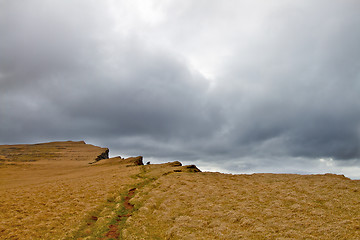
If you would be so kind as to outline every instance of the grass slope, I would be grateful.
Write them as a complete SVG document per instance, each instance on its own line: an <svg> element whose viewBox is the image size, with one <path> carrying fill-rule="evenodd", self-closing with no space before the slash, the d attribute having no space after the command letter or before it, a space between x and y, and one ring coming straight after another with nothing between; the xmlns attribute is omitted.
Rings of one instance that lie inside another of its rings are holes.
<svg viewBox="0 0 360 240"><path fill-rule="evenodd" d="M274 174L235 175L215 173L184 174L171 174L165 178L161 178L145 188L132 199L133 204L141 206L126 222L123 231L125 239L360 239L360 181L353 181L341 176L333 175L318 175L304 176L300 175Z"/></svg>
<svg viewBox="0 0 360 240"><path fill-rule="evenodd" d="M0 146L0 239L360 239L360 182L335 175L303 175L269 174L237 175L198 172L194 166L183 166L178 162L162 164L136 166L141 158L122 159L118 157L103 160L90 164L107 149L86 144L82 142L58 142L45 144Z"/></svg>

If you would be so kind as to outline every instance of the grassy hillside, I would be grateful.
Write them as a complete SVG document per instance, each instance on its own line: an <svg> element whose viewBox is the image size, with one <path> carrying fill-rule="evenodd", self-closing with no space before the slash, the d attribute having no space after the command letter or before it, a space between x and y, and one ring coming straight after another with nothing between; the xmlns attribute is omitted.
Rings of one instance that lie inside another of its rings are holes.
<svg viewBox="0 0 360 240"><path fill-rule="evenodd" d="M142 157L123 159L119 157L95 161L107 157L107 149L86 144L82 142L57 142L44 144L0 146L0 239L360 239L360 182L336 175L302 175L272 174L236 175L201 172L194 166L183 166L178 162L142 166Z"/></svg>
<svg viewBox="0 0 360 240"><path fill-rule="evenodd" d="M125 239L268 239L360 239L360 185L358 181L352 181L342 176L330 175L317 175L313 176L264 174L242 175L234 175L215 173L201 173L197 174L174 174L161 178L144 188L132 201L139 208L127 221L123 231Z"/></svg>

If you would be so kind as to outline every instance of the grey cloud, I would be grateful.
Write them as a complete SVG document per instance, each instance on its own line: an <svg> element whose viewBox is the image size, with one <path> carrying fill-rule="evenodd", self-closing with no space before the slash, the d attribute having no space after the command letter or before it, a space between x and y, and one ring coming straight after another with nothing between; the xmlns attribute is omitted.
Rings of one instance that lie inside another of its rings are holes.
<svg viewBox="0 0 360 240"><path fill-rule="evenodd" d="M250 44L245 53L245 59L243 49L229 61L228 73L222 78L227 79L220 86L223 93L220 102L230 102L226 109L228 118L233 117L233 129L230 135L240 146L249 145L255 148L258 153L264 151L268 155L272 153L271 149L263 149L264 143L275 138L277 145L270 147L281 154L297 157L310 157L314 158L329 157L340 160L359 158L360 154L359 134L357 130L360 122L359 101L360 81L359 77L360 49L354 44L360 40L360 32L355 30L359 20L350 4L345 10L347 14L337 12L339 6L344 7L340 2L335 6L321 8L321 12L308 8L304 15L293 12L290 16L270 18L267 24L268 28L263 31L271 37L264 40L260 39L254 44ZM313 22L316 26L310 26ZM250 150L245 148L246 153Z"/></svg>
<svg viewBox="0 0 360 240"><path fill-rule="evenodd" d="M182 58L157 48L148 47L146 43L135 36L129 36L111 39L95 39L90 36L99 34L96 30L94 34L85 25L85 29L68 25L69 20L53 25L56 30L56 37L43 34L51 34L48 28L39 28L47 17L53 20L51 11L44 16L32 18L31 13L25 12L19 20L9 13L8 23L17 22L21 26L18 35L23 35L28 32L32 32L31 37L40 39L30 41L31 46L23 46L23 44L6 39L1 45L3 49L12 46L0 59L7 64L1 66L2 80L2 90L1 100L4 104L1 134L4 142L28 141L32 139L57 138L84 138L88 137L111 138L115 136L150 136L160 142L167 141L171 138L203 138L209 135L219 119L213 106L209 106L206 100L208 85L205 79L194 70L190 69ZM209 118L209 111L213 113L214 118ZM70 15L69 18L75 18L76 23L76 16ZM22 52L22 47L29 51ZM13 57L15 62L8 62ZM30 25L25 21L31 19ZM6 33L8 29L0 29ZM72 34L78 29L78 34ZM31 28L36 28L34 33Z"/></svg>
<svg viewBox="0 0 360 240"><path fill-rule="evenodd" d="M130 25L123 31L111 14L111 2L80 1L74 2L54 1L47 3L32 0L20 5L20 1L0 1L0 143L10 143L74 139L110 147L114 153L132 155L141 154L151 158L196 161L205 166L236 172L267 171L302 171L309 166L323 167L326 161L319 163L319 159L333 159L338 166L357 166L360 155L360 49L357 45L360 40L359 22L356 1L313 2L301 1L265 3L261 1L229 1L225 3L217 1L176 1L161 5L165 19L154 25L135 23L137 17L115 16ZM214 69L213 79L207 79L199 66L206 66L205 70Z"/></svg>

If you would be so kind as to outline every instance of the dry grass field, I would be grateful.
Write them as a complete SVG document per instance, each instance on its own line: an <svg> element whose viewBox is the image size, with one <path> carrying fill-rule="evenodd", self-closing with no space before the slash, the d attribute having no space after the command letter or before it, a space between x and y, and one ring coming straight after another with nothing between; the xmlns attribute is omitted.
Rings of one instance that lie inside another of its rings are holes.
<svg viewBox="0 0 360 240"><path fill-rule="evenodd" d="M263 174L239 175L197 172L196 166L183 166L178 162L140 166L141 157L122 159L118 157L94 162L98 157L106 159L107 149L86 144L82 142L56 142L47 144L0 146L0 239L360 239L360 182L333 174L318 175Z"/></svg>
<svg viewBox="0 0 360 240"><path fill-rule="evenodd" d="M99 167L87 164L93 161L107 149L101 148L79 142L64 142L47 144L33 145L1 146L0 153L6 161L2 161L0 168L0 239L59 239L72 232L91 215L95 215L102 210L102 206L111 198L118 195L129 184L135 183L137 181L129 176L139 173L137 168L121 168L110 165ZM9 153L9 148L16 152Z"/></svg>
<svg viewBox="0 0 360 240"><path fill-rule="evenodd" d="M360 182L350 180L344 177L335 175L304 175L269 174L236 175L213 173L184 174L171 174L165 178L161 178L144 188L131 202L139 208L126 222L123 231L124 239L360 239Z"/></svg>
<svg viewBox="0 0 360 240"><path fill-rule="evenodd" d="M44 144L24 145L6 145L0 146L0 239L81 239L89 236L93 239L107 238L109 227L122 212L128 212L124 208L124 200L129 189L135 186L140 186L161 176L169 171L180 171L183 167L185 171L190 171L185 167L167 165L169 164L146 166L149 168L156 167L150 176L145 176L145 166L137 166L139 158L122 159L118 157L110 159L106 159L93 163L100 155L104 155L108 149L93 146L80 142L57 142Z"/></svg>

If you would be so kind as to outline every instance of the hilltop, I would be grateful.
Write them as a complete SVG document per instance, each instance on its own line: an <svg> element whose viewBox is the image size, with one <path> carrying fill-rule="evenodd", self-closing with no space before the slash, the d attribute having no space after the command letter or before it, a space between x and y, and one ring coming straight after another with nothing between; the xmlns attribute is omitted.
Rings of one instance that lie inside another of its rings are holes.
<svg viewBox="0 0 360 240"><path fill-rule="evenodd" d="M75 141L66 141L64 142L55 142L32 144L6 145L0 145L0 162L3 164L9 164L25 162L32 162L48 160L54 161L59 160L66 160L87 161L90 159L99 160L108 158L109 148L103 148L87 144L83 141L73 142Z"/></svg>
<svg viewBox="0 0 360 240"><path fill-rule="evenodd" d="M0 239L360 239L360 182L338 175L328 174L320 175L272 174L235 175L206 172L201 172L195 165L183 166L179 161L160 164L144 165L142 156L127 158L117 157L109 158L109 149L95 146L81 142L68 141L37 144L17 145L0 145Z"/></svg>

